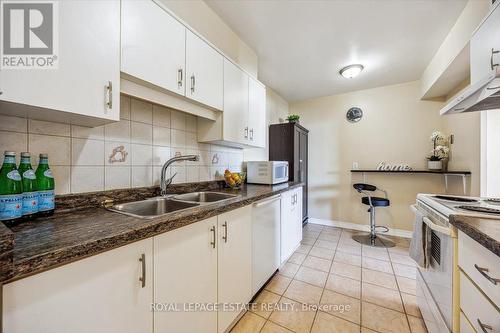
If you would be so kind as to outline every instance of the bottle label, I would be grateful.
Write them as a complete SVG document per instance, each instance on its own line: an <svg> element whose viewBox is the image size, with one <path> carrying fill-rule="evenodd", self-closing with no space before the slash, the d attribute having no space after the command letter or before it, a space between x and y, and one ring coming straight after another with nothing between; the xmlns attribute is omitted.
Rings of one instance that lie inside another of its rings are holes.
<svg viewBox="0 0 500 333"><path fill-rule="evenodd" d="M24 195L23 196L22 215L26 215L33 214L37 212L38 212L38 196L39 198L38 192L26 192L22 194Z"/></svg>
<svg viewBox="0 0 500 333"><path fill-rule="evenodd" d="M16 158L13 156L5 156L4 161L3 163L8 164L15 164L16 162Z"/></svg>
<svg viewBox="0 0 500 333"><path fill-rule="evenodd" d="M48 178L53 178L53 175L51 170L49 169L44 171L44 176Z"/></svg>
<svg viewBox="0 0 500 333"><path fill-rule="evenodd" d="M15 181L21 181L21 176L18 171L19 170L13 170L8 173L7 174L7 178L8 178Z"/></svg>
<svg viewBox="0 0 500 333"><path fill-rule="evenodd" d="M22 177L26 179L28 179L35 180L36 178L35 172L34 171L30 169L31 170L27 170L23 173Z"/></svg>
<svg viewBox="0 0 500 333"><path fill-rule="evenodd" d="M30 157L21 157L21 159L20 163L22 164L22 163L26 164L30 164L31 163L30 161Z"/></svg>
<svg viewBox="0 0 500 333"><path fill-rule="evenodd" d="M48 159L46 158L40 158L39 163L40 164L48 164Z"/></svg>
<svg viewBox="0 0 500 333"><path fill-rule="evenodd" d="M8 220L18 218L22 216L22 206L23 198L21 194L15 195L0 195L0 220Z"/></svg>
<svg viewBox="0 0 500 333"><path fill-rule="evenodd" d="M54 201L55 197L54 192L55 191L52 190L48 191L39 191L38 194L38 210L40 211L44 211L53 210L55 207L55 203Z"/></svg>

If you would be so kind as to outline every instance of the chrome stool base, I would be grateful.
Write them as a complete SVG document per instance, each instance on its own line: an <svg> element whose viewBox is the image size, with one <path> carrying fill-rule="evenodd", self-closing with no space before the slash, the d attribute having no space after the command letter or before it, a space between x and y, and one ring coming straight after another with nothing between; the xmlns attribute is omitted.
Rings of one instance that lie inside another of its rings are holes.
<svg viewBox="0 0 500 333"><path fill-rule="evenodd" d="M387 248L394 247L396 244L392 241L384 237L379 236L368 233L369 234L357 234L352 236L352 239L359 243L370 246L377 247L383 247Z"/></svg>

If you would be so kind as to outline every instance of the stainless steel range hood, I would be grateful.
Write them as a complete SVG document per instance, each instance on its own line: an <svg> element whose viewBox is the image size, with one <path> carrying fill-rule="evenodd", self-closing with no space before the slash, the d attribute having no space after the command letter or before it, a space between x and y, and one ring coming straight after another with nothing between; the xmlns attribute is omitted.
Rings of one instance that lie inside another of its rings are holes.
<svg viewBox="0 0 500 333"><path fill-rule="evenodd" d="M500 109L500 73L497 69L487 77L469 86L462 91L449 103L440 111L441 115L466 112Z"/></svg>

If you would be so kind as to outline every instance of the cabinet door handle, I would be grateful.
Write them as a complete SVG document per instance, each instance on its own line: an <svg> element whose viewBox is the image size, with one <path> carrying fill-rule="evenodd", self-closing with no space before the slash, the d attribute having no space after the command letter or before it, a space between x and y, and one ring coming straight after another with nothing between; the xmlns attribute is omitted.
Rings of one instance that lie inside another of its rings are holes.
<svg viewBox="0 0 500 333"><path fill-rule="evenodd" d="M110 81L108 81L108 85L106 87L107 94L106 106L110 109L112 109L113 105L113 91L112 82Z"/></svg>
<svg viewBox="0 0 500 333"><path fill-rule="evenodd" d="M479 325L484 333L491 333L486 330L493 330L493 327L490 325L485 324L480 321L480 319L477 319L477 321Z"/></svg>
<svg viewBox="0 0 500 333"><path fill-rule="evenodd" d="M476 264L474 264L474 267L488 280L495 285L500 282L500 279L496 278L493 278L486 273L490 271L489 270L488 268L480 267Z"/></svg>
<svg viewBox="0 0 500 333"><path fill-rule="evenodd" d="M253 140L254 134L253 136L254 132L254 130L253 127L250 131L250 140L253 141Z"/></svg>
<svg viewBox="0 0 500 333"><path fill-rule="evenodd" d="M145 254L141 254L141 256L139 259L139 260L141 263L142 275L139 279L139 280L141 283L141 287L144 288L145 288L146 284L146 263Z"/></svg>
<svg viewBox="0 0 500 333"><path fill-rule="evenodd" d="M212 226L210 230L212 233L213 237L213 241L211 241L212 248L214 248L215 250L216 244L216 231L215 226Z"/></svg>
<svg viewBox="0 0 500 333"><path fill-rule="evenodd" d="M225 221L222 226L224 227L224 234L222 238L223 239L225 243L227 243L228 237L228 230L227 221Z"/></svg>
<svg viewBox="0 0 500 333"><path fill-rule="evenodd" d="M183 83L183 69L181 68L179 69L178 70L178 87L182 87Z"/></svg>
<svg viewBox="0 0 500 333"><path fill-rule="evenodd" d="M194 73L191 77L191 93L193 94L195 91L195 86L196 82Z"/></svg>
<svg viewBox="0 0 500 333"><path fill-rule="evenodd" d="M247 126L244 130L245 135L244 136L245 139L248 139L248 128Z"/></svg>
<svg viewBox="0 0 500 333"><path fill-rule="evenodd" d="M500 53L500 51L499 50L495 50L494 48L491 49L491 53L490 62L491 70L492 70L496 69L494 68L500 65L498 63L494 63L494 55Z"/></svg>

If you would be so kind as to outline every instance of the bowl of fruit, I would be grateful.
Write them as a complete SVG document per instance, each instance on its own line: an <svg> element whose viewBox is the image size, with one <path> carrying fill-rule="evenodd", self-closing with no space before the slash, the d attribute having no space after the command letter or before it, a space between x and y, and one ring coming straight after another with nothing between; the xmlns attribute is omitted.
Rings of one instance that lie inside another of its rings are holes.
<svg viewBox="0 0 500 333"><path fill-rule="evenodd" d="M233 172L230 171L226 169L224 173L224 179L226 184L231 188L236 189L241 187L241 186L244 182L246 177L246 173L242 172L237 173Z"/></svg>

